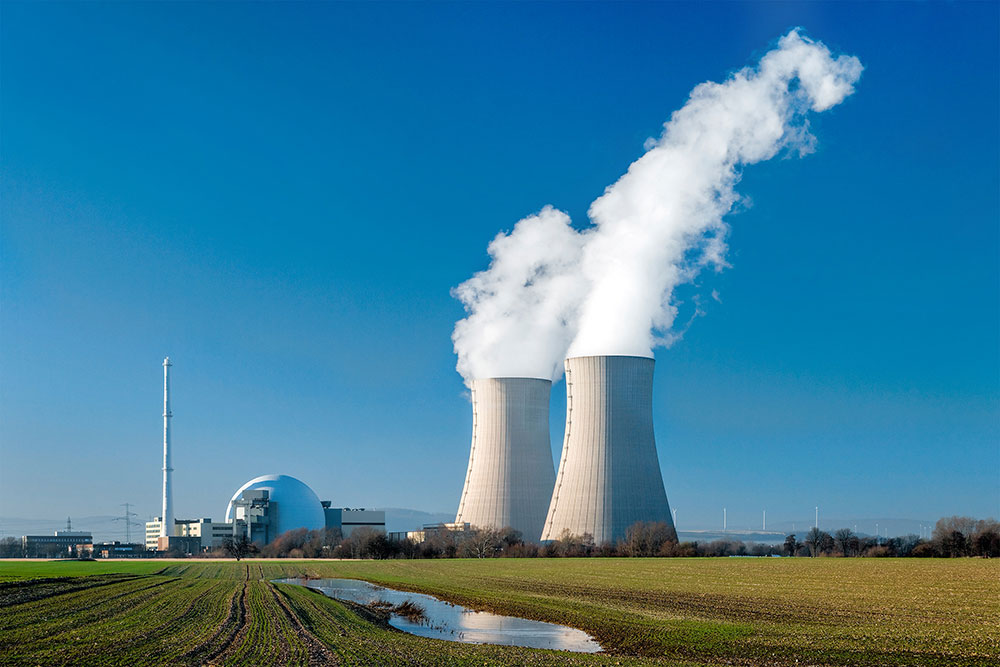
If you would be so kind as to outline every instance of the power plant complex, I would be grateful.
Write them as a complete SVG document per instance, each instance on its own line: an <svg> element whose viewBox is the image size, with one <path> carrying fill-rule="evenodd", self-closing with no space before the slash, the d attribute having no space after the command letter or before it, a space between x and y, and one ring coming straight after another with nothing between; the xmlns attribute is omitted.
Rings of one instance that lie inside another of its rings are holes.
<svg viewBox="0 0 1000 667"><path fill-rule="evenodd" d="M483 528L513 527L528 539L545 541L557 539L565 533L581 536L589 533L597 544L623 539L629 526L639 522L662 522L674 529L655 446L652 417L653 358L631 356L590 356L569 358L565 361L567 397L566 427L558 474L553 476L548 417L551 381L531 378L491 378L472 381L473 433L469 465L456 519Z"/></svg>
<svg viewBox="0 0 1000 667"><path fill-rule="evenodd" d="M148 550L195 553L221 546L226 538L246 536L250 541L265 545L287 531L303 528L310 530L334 529L346 538L355 530L365 527L381 531L385 530L385 511L332 507L330 501L322 501L310 487L296 478L286 475L264 475L246 482L233 495L228 504L224 522L213 522L211 518L175 520L173 498L170 387L170 360L168 356L163 362L163 454L162 515L146 523L145 545Z"/></svg>
<svg viewBox="0 0 1000 667"><path fill-rule="evenodd" d="M629 527L638 522L663 522L675 531L659 465L652 420L653 360L647 356L577 356L564 360L567 400L564 441L557 472L553 464L549 425L551 380L527 377L478 378L470 383L473 414L472 437L467 473L454 525L475 528L514 528L530 541L555 541L564 535L591 536L596 543L614 542L625 537ZM220 546L226 538L243 536L259 544L267 544L291 529L338 529L344 537L361 527L385 530L385 512L333 507L301 481L288 475L266 474L246 482L230 497L223 523L207 518L176 520L174 515L170 385L170 358L163 360L163 416L162 515L146 524L146 548L162 551L178 550L190 553Z"/></svg>

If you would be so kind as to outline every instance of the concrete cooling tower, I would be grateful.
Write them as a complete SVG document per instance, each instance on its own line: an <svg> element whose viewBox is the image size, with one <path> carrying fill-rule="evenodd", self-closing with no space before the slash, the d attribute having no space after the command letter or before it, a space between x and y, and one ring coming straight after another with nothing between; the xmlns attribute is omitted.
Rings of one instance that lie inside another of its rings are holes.
<svg viewBox="0 0 1000 667"><path fill-rule="evenodd" d="M542 536L542 540L555 540L566 530L573 535L591 534L596 543L613 542L624 537L628 527L639 521L673 524L656 452L652 419L652 387L654 359L630 356L586 356L566 359L567 411L565 438L558 474Z"/></svg>
<svg viewBox="0 0 1000 667"><path fill-rule="evenodd" d="M526 540L537 541L541 533L555 477L550 446L549 427L549 401L552 383L548 380L529 378L491 378L475 380L472 384L473 432L468 471L455 522L468 522L474 526L499 528L510 526L521 532Z"/></svg>

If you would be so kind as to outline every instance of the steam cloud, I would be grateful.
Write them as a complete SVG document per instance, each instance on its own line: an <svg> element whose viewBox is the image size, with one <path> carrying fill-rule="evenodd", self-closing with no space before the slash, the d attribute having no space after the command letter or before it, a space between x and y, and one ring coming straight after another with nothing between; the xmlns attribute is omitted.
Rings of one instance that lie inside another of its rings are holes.
<svg viewBox="0 0 1000 667"><path fill-rule="evenodd" d="M557 380L564 356L615 355L652 356L652 349L676 339L674 291L678 285L693 281L706 266L719 271L726 266L726 214L739 199L734 189L740 178L739 167L773 158L780 150L811 153L815 140L808 130L807 112L828 110L851 94L863 68L857 57L843 55L834 58L822 43L811 41L794 30L780 39L777 48L765 54L756 67L740 70L723 83L703 83L694 88L687 103L672 115L659 139L647 141L647 152L593 203L588 212L592 225L581 231L574 230L567 214L549 207L518 222L509 234L500 234L489 244L490 266L453 290L469 315L457 323L453 336L460 374L467 380L485 377L536 377Z"/></svg>

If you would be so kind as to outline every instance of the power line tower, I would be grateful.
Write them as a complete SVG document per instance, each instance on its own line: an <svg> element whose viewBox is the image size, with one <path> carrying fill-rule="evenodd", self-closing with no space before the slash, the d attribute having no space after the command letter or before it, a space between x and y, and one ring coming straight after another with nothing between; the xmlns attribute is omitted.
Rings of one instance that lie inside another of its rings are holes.
<svg viewBox="0 0 1000 667"><path fill-rule="evenodd" d="M126 538L126 543L131 543L131 536L130 529L132 525L138 526L142 524L131 519L138 515L130 510L131 503L123 503L122 505L125 509L123 515L112 520L117 521L124 521Z"/></svg>

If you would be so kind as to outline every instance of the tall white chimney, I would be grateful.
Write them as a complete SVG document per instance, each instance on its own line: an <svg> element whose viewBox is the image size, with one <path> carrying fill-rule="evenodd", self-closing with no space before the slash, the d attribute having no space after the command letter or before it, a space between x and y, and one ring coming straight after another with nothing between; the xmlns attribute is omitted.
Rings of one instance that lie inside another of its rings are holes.
<svg viewBox="0 0 1000 667"><path fill-rule="evenodd" d="M168 356L163 360L164 374L163 447L163 486L161 527L160 536L174 536L174 518L172 496L172 484L171 480L172 474L170 439L170 420L172 416L169 397L169 369L171 364Z"/></svg>

